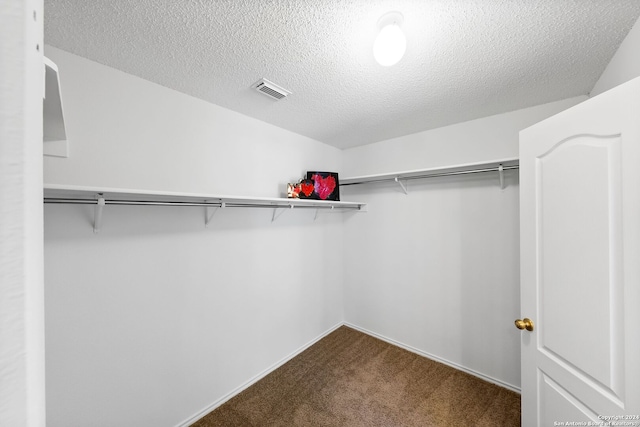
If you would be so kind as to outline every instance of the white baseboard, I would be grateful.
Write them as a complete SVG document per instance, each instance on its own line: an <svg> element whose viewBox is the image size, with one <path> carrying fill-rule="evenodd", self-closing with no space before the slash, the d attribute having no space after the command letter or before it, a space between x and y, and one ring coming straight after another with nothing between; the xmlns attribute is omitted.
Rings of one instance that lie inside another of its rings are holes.
<svg viewBox="0 0 640 427"><path fill-rule="evenodd" d="M344 322L344 325L358 331L379 339L393 345L427 358L444 364L477 377L486 381L492 383L520 394L521 390L520 388L491 377L442 358L397 341L347 322Z"/></svg>
<svg viewBox="0 0 640 427"><path fill-rule="evenodd" d="M236 388L189 418L175 426L178 427L187 427L194 423L207 414L223 404L281 366L298 355L311 346L337 329L345 324L340 322L323 333L302 346L271 366Z"/></svg>

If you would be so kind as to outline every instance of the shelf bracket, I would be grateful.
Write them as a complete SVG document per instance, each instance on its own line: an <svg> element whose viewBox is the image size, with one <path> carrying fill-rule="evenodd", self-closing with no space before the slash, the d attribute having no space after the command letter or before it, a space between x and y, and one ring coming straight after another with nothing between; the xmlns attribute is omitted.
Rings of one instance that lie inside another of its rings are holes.
<svg viewBox="0 0 640 427"><path fill-rule="evenodd" d="M318 217L320 209L321 208L317 208L315 214L314 219L314 223ZM335 206L333 205L331 205L330 209L333 210L334 210Z"/></svg>
<svg viewBox="0 0 640 427"><path fill-rule="evenodd" d="M94 220L93 229L94 233L98 233L101 226L103 209L106 203L102 193L98 193L97 203L94 209Z"/></svg>
<svg viewBox="0 0 640 427"><path fill-rule="evenodd" d="M220 208L225 208L226 206L225 202L221 202L221 206L213 208L209 207L204 208L206 209L205 227L208 227L212 220L215 215Z"/></svg>
<svg viewBox="0 0 640 427"><path fill-rule="evenodd" d="M285 209L280 208L281 209L279 213L278 210L279 208L274 208L272 218L272 223L287 210ZM294 208L294 205L289 205L289 208L292 209Z"/></svg>
<svg viewBox="0 0 640 427"><path fill-rule="evenodd" d="M399 177L395 177L394 180L395 182L399 184L406 196L408 193L406 186L400 181Z"/></svg>
<svg viewBox="0 0 640 427"><path fill-rule="evenodd" d="M500 183L500 187L503 191L505 189L504 170L504 168L502 164L500 164L498 168L499 179Z"/></svg>

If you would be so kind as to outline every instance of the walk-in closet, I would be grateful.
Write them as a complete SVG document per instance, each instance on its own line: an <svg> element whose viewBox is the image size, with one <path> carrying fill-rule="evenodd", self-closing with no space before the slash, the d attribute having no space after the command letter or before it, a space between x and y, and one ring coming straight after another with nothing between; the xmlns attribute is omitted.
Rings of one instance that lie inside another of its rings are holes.
<svg viewBox="0 0 640 427"><path fill-rule="evenodd" d="M553 422L610 422L612 417L640 426L640 339L633 325L640 321L640 268L631 261L640 253L640 176L633 166L640 160L640 26L638 1L576 2L249 1L157 2L54 0L11 1L0 8L3 69L0 91L3 147L0 187L4 266L0 322L0 375L0 425L35 427L187 426L558 425ZM397 58L380 58L375 40L390 26L401 33L405 44ZM331 196L305 197L296 192L306 184L317 196L320 173L331 177Z"/></svg>

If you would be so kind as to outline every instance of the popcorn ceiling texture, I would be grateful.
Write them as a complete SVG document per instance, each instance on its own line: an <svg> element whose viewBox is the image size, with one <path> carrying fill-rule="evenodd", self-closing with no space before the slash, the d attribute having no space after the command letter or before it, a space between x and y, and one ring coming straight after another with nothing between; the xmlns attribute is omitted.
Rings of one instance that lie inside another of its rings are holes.
<svg viewBox="0 0 640 427"><path fill-rule="evenodd" d="M154 0L45 0L45 43L176 90L340 148L361 145L481 117L589 93L616 50L640 14L640 0L436 0L432 1L312 0L202 0L180 1ZM407 53L397 65L387 68L376 64L371 53L378 19L387 11L398 10L404 15L403 29L407 37ZM249 87L263 76L294 93L282 101L273 101Z"/></svg>

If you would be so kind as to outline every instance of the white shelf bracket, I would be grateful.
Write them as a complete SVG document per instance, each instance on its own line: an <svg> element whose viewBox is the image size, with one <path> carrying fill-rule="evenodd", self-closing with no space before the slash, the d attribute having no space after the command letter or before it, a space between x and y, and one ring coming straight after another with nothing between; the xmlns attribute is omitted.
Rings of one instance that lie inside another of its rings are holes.
<svg viewBox="0 0 640 427"><path fill-rule="evenodd" d="M315 213L314 220L315 222L319 215L320 208L317 208ZM331 205L330 210L334 210L335 209L335 205Z"/></svg>
<svg viewBox="0 0 640 427"><path fill-rule="evenodd" d="M500 164L498 168L499 179L500 183L500 187L503 191L505 189L504 170L504 168L502 164Z"/></svg>
<svg viewBox="0 0 640 427"><path fill-rule="evenodd" d="M398 177L395 177L395 182L399 184L406 196L408 193L406 186L400 181Z"/></svg>
<svg viewBox="0 0 640 427"><path fill-rule="evenodd" d="M101 226L103 209L106 203L102 193L100 193L96 196L98 196L97 203L94 209L94 220L93 229L94 233L98 233Z"/></svg>
<svg viewBox="0 0 640 427"><path fill-rule="evenodd" d="M279 213L278 210L279 208L274 208L272 218L272 223L287 210L285 209L280 208L281 209ZM294 205L289 205L289 208L292 209L294 208Z"/></svg>
<svg viewBox="0 0 640 427"><path fill-rule="evenodd" d="M221 206L212 208L211 207L207 207L205 208L206 210L205 227L208 227L212 220L215 215L220 208L225 208L226 206L225 202L221 202Z"/></svg>

